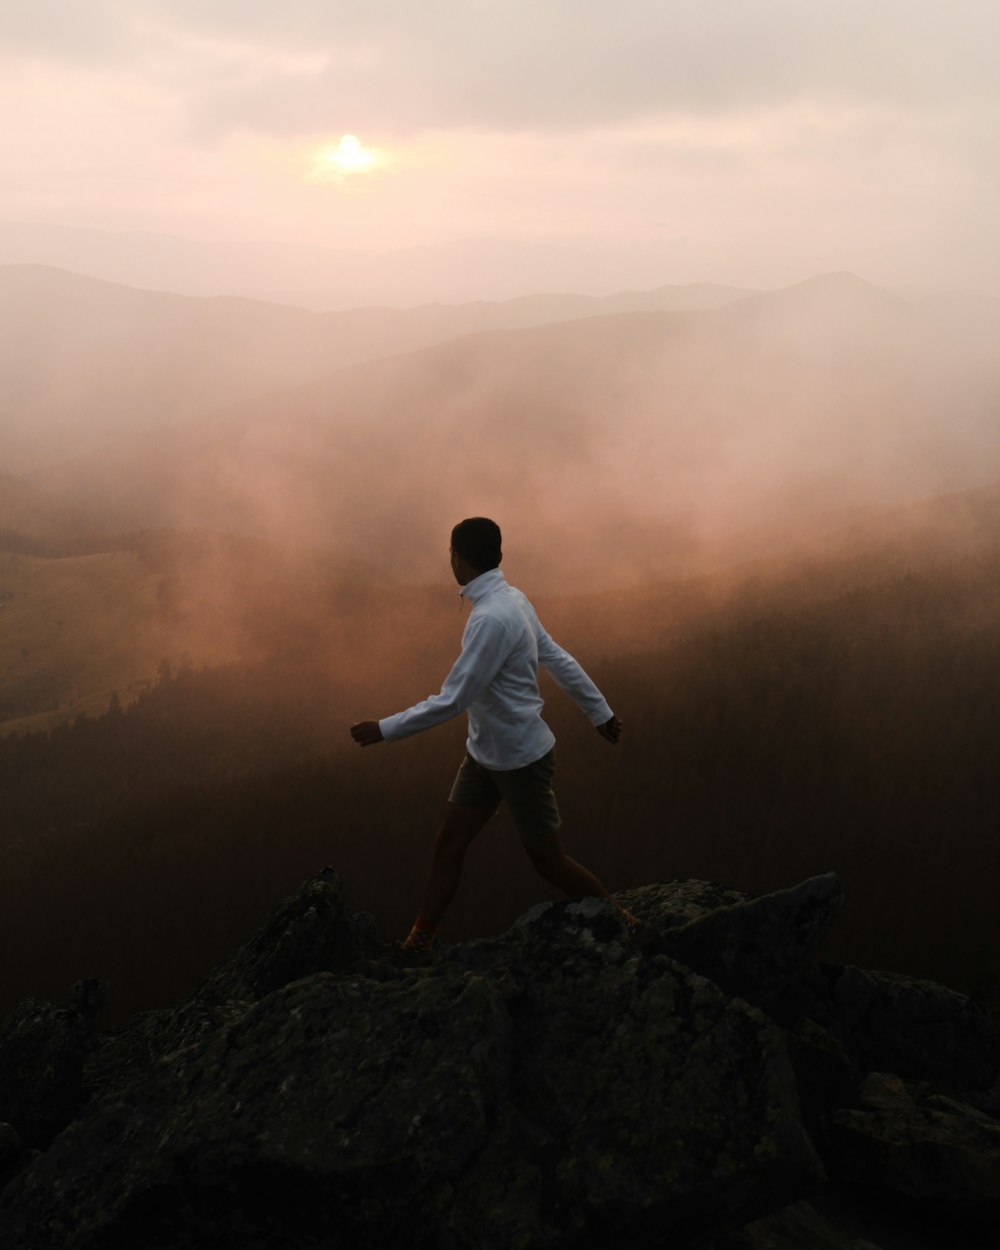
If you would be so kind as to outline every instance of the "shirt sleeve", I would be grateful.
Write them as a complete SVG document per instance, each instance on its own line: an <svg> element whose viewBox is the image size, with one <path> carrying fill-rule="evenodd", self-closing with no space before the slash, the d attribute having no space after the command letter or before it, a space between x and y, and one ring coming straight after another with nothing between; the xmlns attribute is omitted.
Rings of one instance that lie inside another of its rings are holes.
<svg viewBox="0 0 1000 1250"><path fill-rule="evenodd" d="M404 711L379 720L379 725L383 738L388 741L400 740L441 724L464 711L491 682L507 657L511 645L506 628L494 618L484 614L471 617L464 633L461 653L445 680L439 693L416 704Z"/></svg>
<svg viewBox="0 0 1000 1250"><path fill-rule="evenodd" d="M547 670L558 685L580 708L595 727L604 724L614 716L613 711L596 685L574 657L557 645L542 625L532 605L525 598L524 607L536 636L539 664Z"/></svg>

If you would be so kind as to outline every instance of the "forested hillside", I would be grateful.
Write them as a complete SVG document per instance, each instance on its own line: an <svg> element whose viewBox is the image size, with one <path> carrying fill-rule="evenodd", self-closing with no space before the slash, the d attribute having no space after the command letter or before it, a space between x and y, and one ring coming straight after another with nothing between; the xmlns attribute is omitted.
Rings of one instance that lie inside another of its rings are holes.
<svg viewBox="0 0 1000 1250"><path fill-rule="evenodd" d="M1000 551L996 547L900 570L895 562L844 564L825 590L813 572L731 593L717 604L690 594L657 637L656 604L669 601L668 588L648 588L646 643L627 651L600 645L601 620L561 613L557 601L546 614L599 679L627 728L620 748L609 749L558 692L549 690L548 713L560 739L558 781L567 845L616 887L687 876L717 879L742 890L765 890L829 868L841 874L849 900L837 957L934 977L988 997L997 995L1000 928L994 897L1000 862L996 745L1000 711ZM456 616L454 638L398 659L390 681L376 672L377 653L358 647L359 675L349 692L304 663L234 665L219 671L167 672L135 703L44 736L13 737L0 744L0 787L5 795L6 870L0 888L6 995L58 994L79 974L111 976L118 1010L168 1000L189 986L270 903L321 863L332 862L348 882L353 906L372 910L387 937L400 932L412 916L430 842L464 739L458 722L422 738L360 752L348 742L347 724L364 715L383 715L433 687L463 624ZM502 815L477 844L446 938L500 930L543 894ZM618 598L617 612L642 613L642 596Z"/></svg>

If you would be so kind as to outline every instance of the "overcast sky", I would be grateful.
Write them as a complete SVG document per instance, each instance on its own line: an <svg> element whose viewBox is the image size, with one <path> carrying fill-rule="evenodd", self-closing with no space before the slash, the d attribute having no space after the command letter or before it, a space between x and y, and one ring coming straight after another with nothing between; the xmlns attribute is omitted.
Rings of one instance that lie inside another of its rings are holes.
<svg viewBox="0 0 1000 1250"><path fill-rule="evenodd" d="M0 0L0 107L4 119L0 220L160 232L197 239L314 243L366 252L472 238L525 242L649 258L649 285L700 280L770 287L838 268L892 285L979 286L1000 294L1000 4L991 0L425 0Z"/></svg>

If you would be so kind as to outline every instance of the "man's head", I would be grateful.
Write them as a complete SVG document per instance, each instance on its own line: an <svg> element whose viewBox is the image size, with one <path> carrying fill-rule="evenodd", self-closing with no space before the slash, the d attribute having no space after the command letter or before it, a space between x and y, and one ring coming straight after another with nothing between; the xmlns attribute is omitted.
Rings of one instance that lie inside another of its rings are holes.
<svg viewBox="0 0 1000 1250"><path fill-rule="evenodd" d="M464 585L482 573L499 566L502 558L500 528L494 521L483 517L466 518L455 526L451 535L451 558L453 571L460 585Z"/></svg>

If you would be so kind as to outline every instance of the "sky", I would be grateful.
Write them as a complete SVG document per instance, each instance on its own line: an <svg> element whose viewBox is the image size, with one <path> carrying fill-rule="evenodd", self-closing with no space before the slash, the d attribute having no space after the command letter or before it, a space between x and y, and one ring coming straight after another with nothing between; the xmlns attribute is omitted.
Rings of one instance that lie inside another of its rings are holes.
<svg viewBox="0 0 1000 1250"><path fill-rule="evenodd" d="M2 116L0 227L23 224L162 234L200 241L331 248L359 257L480 241L493 259L477 272L486 294L511 251L563 259L559 274L592 295L618 286L706 281L771 288L842 268L894 287L978 287L1000 295L1000 5L991 0L464 0L0 0L0 108Z"/></svg>

